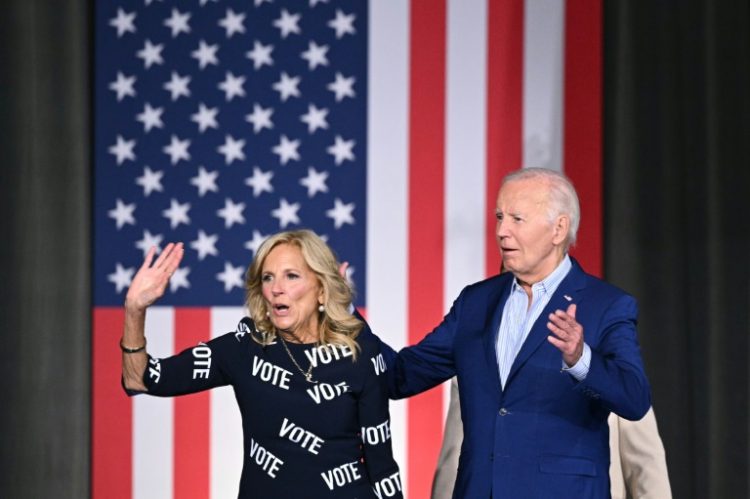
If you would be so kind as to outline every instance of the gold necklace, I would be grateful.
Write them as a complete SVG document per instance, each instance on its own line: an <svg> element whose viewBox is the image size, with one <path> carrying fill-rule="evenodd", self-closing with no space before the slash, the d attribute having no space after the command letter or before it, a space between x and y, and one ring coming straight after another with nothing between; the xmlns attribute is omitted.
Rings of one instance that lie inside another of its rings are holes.
<svg viewBox="0 0 750 499"><path fill-rule="evenodd" d="M307 371L303 370L294 357L288 347L280 331L277 336L280 340L287 354L295 366L298 370L304 377L306 381L313 384L317 384L319 382L312 379L312 373L313 365L311 361Z"/></svg>

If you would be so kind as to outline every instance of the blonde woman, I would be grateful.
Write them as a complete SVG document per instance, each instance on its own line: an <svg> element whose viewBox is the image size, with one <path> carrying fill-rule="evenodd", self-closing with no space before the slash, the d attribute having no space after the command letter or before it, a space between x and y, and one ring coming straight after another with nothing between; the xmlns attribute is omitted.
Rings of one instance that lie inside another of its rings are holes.
<svg viewBox="0 0 750 499"><path fill-rule="evenodd" d="M371 498L382 497L402 497L399 470L392 456L386 380L377 339L370 335L358 335L364 324L350 313L351 290L338 271L339 265L331 249L310 230L281 232L264 241L246 275L246 305L250 315L240 321L235 332L231 332L169 358L156 359L146 354L145 319L146 309L162 296L171 276L178 266L184 251L182 244L169 244L156 260L154 248L148 253L126 296L124 333L121 343L124 387L131 393L143 392L160 396L174 396L231 384L242 414L245 453L239 497ZM193 362L200 360L201 369L196 370Z"/></svg>

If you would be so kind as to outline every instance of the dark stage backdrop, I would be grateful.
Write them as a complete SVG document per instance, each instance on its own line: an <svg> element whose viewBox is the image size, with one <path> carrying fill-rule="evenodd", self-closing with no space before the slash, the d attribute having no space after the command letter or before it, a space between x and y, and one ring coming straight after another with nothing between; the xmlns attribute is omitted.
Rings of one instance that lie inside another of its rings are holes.
<svg viewBox="0 0 750 499"><path fill-rule="evenodd" d="M0 405L0 498L86 498L89 490L90 268L90 200L89 25L88 4L82 0L53 1L11 0L0 3L0 257L0 378L2 382Z"/></svg>
<svg viewBox="0 0 750 499"><path fill-rule="evenodd" d="M748 478L749 374L748 360L750 331L750 225L747 208L750 195L750 4L746 1L686 1L674 2L605 2L605 265L607 278L637 296L640 304L639 336L653 390L654 406L667 453L674 498L749 498Z"/></svg>
<svg viewBox="0 0 750 499"><path fill-rule="evenodd" d="M666 449L675 499L738 498L750 496L749 426L750 240L747 206L750 198L750 98L750 8L746 1L685 0L678 2L605 2L604 140L606 277L638 297L641 307L640 338L654 393L654 404ZM0 498L80 498L89 496L90 222L90 116L91 6L85 1L8 0L0 13L0 223L0 275L2 279L0 364L4 383L0 425Z"/></svg>

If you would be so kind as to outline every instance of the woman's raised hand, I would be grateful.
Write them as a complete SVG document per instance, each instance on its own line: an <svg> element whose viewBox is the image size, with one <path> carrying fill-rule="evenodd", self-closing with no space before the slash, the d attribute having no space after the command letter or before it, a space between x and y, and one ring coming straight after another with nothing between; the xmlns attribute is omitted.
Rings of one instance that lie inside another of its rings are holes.
<svg viewBox="0 0 750 499"><path fill-rule="evenodd" d="M142 265L134 277L127 293L124 307L138 311L143 311L149 306L162 297L170 278L177 268L184 254L184 248L183 243L169 243L154 262L157 247L152 247L147 254Z"/></svg>

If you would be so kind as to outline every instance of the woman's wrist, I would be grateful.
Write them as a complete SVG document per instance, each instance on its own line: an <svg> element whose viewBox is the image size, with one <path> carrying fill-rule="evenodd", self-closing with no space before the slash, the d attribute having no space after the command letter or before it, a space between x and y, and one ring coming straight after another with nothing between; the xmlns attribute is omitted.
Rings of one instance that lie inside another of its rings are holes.
<svg viewBox="0 0 750 499"><path fill-rule="evenodd" d="M124 338L121 338L120 343L120 347L122 352L128 354L132 354L140 352L145 351L147 342L145 337L143 337L142 341L137 344L139 345L131 344L124 344Z"/></svg>

